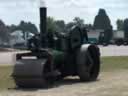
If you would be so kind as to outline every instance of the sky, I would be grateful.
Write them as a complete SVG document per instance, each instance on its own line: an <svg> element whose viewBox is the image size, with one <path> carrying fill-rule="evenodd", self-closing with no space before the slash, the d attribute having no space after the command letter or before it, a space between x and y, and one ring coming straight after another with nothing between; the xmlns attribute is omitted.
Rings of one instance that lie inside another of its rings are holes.
<svg viewBox="0 0 128 96"><path fill-rule="evenodd" d="M85 20L85 23L89 23L93 24L95 16L97 15L99 8L104 8L106 11L108 15L111 20L111 22L114 27L115 30L116 28L116 21L119 17L119 19L124 19L128 17L128 0L45 0L45 6L47 6L48 10L48 16L52 16L53 17L57 20L66 20L64 21L68 22L72 21L74 17L79 17ZM38 28L40 22L39 21L39 10L38 10L40 5L39 2L39 0L0 0L0 19L2 19L5 23L9 25L12 24L19 24L19 23L21 20L30 21L35 24Z"/></svg>

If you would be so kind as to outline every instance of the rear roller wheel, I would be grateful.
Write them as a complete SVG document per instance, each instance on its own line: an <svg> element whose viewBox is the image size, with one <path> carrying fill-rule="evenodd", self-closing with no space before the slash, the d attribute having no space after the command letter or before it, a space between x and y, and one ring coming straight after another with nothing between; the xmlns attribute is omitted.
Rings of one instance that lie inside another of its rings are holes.
<svg viewBox="0 0 128 96"><path fill-rule="evenodd" d="M97 47L91 46L86 50L86 51L79 54L80 58L79 56L78 69L78 74L80 78L81 81L95 81L97 78L99 74L100 68L100 58L99 49Z"/></svg>

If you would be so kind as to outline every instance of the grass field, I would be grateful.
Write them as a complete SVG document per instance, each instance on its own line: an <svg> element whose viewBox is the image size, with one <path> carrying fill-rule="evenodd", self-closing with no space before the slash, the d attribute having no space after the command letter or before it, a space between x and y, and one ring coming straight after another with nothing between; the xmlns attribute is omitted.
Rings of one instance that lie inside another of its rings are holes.
<svg viewBox="0 0 128 96"><path fill-rule="evenodd" d="M124 70L128 69L128 57L105 57L101 59L101 64L102 62L101 67L101 72L106 72L117 71L118 73L118 70ZM13 67L14 66L9 65L11 66L7 65L9 66L0 65L0 91L3 90L8 90L8 88L14 88L15 86L15 85L10 75L11 75Z"/></svg>
<svg viewBox="0 0 128 96"><path fill-rule="evenodd" d="M102 72L111 71L115 71L128 69L128 57L124 56L126 57L105 57L101 59L101 70Z"/></svg>
<svg viewBox="0 0 128 96"><path fill-rule="evenodd" d="M1 65L0 68L0 92L2 90L6 90L11 87L14 87L15 85L11 77L11 75L13 67L8 65L8 66Z"/></svg>

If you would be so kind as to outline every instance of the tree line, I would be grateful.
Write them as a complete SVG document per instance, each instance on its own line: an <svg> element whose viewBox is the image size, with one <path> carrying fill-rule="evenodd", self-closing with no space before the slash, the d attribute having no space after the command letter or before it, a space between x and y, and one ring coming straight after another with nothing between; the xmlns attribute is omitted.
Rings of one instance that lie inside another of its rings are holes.
<svg viewBox="0 0 128 96"><path fill-rule="evenodd" d="M30 22L23 21L23 20L17 25L11 24L13 25L7 25L3 22L5 21L0 20L0 39L3 41L8 41L10 37L10 34L15 31L17 30L21 30L22 34L23 32L23 37L25 36L25 32L30 32L34 34L38 34L39 32L39 31L36 25ZM81 26L83 25L90 29L92 28L92 25L90 24L84 24L84 20L78 17L75 17L72 22L70 22L66 24L64 20L56 20L52 17L47 17L47 32L49 33L53 32L51 33L62 32L66 32L71 29L72 26L77 25Z"/></svg>
<svg viewBox="0 0 128 96"><path fill-rule="evenodd" d="M123 30L124 32L125 39L126 37L128 40L128 18L125 19L124 20L122 19L118 19L116 23L117 23L117 29L119 30Z"/></svg>
<svg viewBox="0 0 128 96"><path fill-rule="evenodd" d="M87 30L96 29L101 29L105 30L105 32L106 40L110 39L112 35L112 32L113 28L111 24L111 21L105 10L106 9L99 9L99 11L97 15L96 15L94 19L94 23L92 24L88 24L84 21L85 20L79 17L75 17L71 22L65 23L65 21L63 20L55 20L54 17L47 17L47 32L49 33L53 32L51 33L60 32L68 32L74 25L83 26L87 28ZM8 41L10 36L10 33L14 32L16 30L21 30L24 35L26 31L27 32L30 32L34 34L40 33L39 32L39 31L36 25L30 22L23 21L23 20L17 25L11 24L13 25L6 25L1 19L0 21L0 39L3 41ZM128 37L128 19L123 20L119 19L118 19L116 23L117 25L117 29L120 30L124 30L125 32L125 37Z"/></svg>
<svg viewBox="0 0 128 96"><path fill-rule="evenodd" d="M10 25L6 25L1 19L0 22L0 40L3 42L8 42L10 39L11 33L17 30L21 30L24 35L26 31L27 32L30 32L34 34L36 34L38 31L37 26L36 28L35 24L33 24L30 22L21 21L18 25L13 25L15 24Z"/></svg>

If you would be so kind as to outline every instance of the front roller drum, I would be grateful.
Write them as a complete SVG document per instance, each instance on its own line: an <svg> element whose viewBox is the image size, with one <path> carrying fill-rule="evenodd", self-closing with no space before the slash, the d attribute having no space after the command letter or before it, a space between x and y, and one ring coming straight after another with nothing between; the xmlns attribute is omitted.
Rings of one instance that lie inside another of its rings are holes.
<svg viewBox="0 0 128 96"><path fill-rule="evenodd" d="M48 83L45 78L39 77L41 78L33 78L35 77L31 78L26 78L18 77L14 77L14 81L15 81L17 87L20 88L44 88L48 87Z"/></svg>
<svg viewBox="0 0 128 96"><path fill-rule="evenodd" d="M17 87L28 88L35 88L42 87L40 88L47 87L48 87L49 83L51 83L47 77L46 74L51 71L49 71L47 66L45 66L49 64L47 64L47 60L45 59L34 59L36 60L29 59L25 59L27 60L18 60L14 67L13 73L12 75L17 86Z"/></svg>

